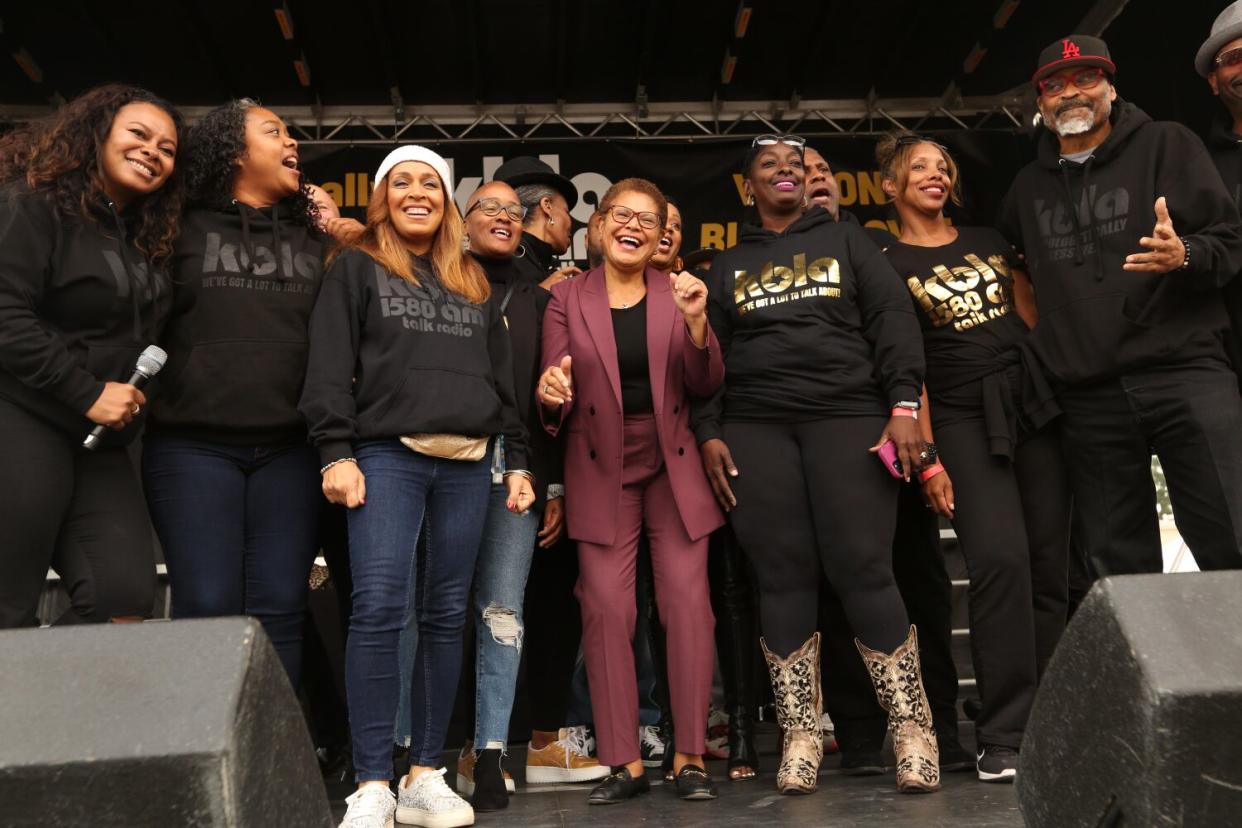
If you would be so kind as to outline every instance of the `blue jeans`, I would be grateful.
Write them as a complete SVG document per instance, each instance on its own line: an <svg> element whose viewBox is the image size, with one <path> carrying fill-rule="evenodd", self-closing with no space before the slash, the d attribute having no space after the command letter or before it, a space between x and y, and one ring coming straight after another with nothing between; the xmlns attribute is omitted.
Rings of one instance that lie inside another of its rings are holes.
<svg viewBox="0 0 1242 828"><path fill-rule="evenodd" d="M522 610L527 581L541 517L533 509L522 515L512 513L506 508L507 490L505 484L493 484L486 522L475 571L474 601L477 649L475 727L474 740L475 750L481 750L496 742L507 743L524 633Z"/></svg>
<svg viewBox="0 0 1242 828"><path fill-rule="evenodd" d="M246 614L259 620L276 650L295 689L300 681L303 622L307 601L308 577L317 549L319 516L323 503L316 451L308 445L243 446L174 437L150 436L143 451L143 477L152 520L162 545L171 585L173 619Z"/></svg>
<svg viewBox="0 0 1242 828"><path fill-rule="evenodd" d="M490 743L507 743L524 634L522 611L526 585L540 522L540 515L532 510L521 516L507 510L507 487L503 484L492 484L486 521L475 569L473 588L476 632L475 749L482 750ZM409 746L411 739L410 687L408 681L403 681L396 724L395 744ZM403 672L412 665L418 639L416 617L411 616L401 634L399 656Z"/></svg>
<svg viewBox="0 0 1242 828"><path fill-rule="evenodd" d="M484 525L490 484L490 460L468 462L445 460L416 454L394 440L360 443L354 452L366 481L366 504L349 511L349 546L354 589L352 618L346 651L346 683L357 782L392 779L392 738L400 690L398 640L412 612L417 619L417 645L413 655L411 764L438 767L460 673L461 645L470 585ZM424 558L419 566L418 555L420 534L426 535Z"/></svg>

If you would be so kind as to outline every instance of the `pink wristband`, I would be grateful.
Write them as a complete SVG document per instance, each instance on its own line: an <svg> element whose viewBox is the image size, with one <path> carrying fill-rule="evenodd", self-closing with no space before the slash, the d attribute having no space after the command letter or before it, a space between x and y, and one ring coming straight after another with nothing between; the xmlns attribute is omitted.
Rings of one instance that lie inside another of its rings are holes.
<svg viewBox="0 0 1242 828"><path fill-rule="evenodd" d="M938 463L924 469L920 473L920 478L921 482L926 482L937 475L946 471L942 464Z"/></svg>
<svg viewBox="0 0 1242 828"><path fill-rule="evenodd" d="M905 416L913 418L917 420L917 411L909 408L901 407L893 407L891 410L891 416Z"/></svg>

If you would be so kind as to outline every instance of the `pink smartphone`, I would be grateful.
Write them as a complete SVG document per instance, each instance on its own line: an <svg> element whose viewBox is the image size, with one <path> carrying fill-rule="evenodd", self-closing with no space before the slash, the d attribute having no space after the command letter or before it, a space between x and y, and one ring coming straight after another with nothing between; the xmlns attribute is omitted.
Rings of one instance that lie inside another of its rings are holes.
<svg viewBox="0 0 1242 828"><path fill-rule="evenodd" d="M880 448L878 454L881 461L888 472L895 478L900 479L904 479L904 475L901 462L898 458L896 447L893 440L889 438Z"/></svg>

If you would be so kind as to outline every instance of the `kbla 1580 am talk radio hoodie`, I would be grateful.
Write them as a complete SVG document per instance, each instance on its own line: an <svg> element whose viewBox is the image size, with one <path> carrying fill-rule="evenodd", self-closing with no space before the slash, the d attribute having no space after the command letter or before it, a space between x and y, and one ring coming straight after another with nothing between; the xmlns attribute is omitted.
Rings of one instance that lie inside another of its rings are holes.
<svg viewBox="0 0 1242 828"><path fill-rule="evenodd" d="M1200 139L1180 124L1153 121L1134 105L1119 100L1114 103L1111 133L1082 164L1061 157L1058 138L1046 129L1039 142L1037 159L1019 172L1003 205L998 228L1025 257L1035 291L1040 319L1032 334L1031 346L1051 377L1068 384L1099 382L1129 371L1208 358L1223 358L1222 336L1228 324L1220 288L1242 269L1242 228L1237 211ZM1188 242L1190 267L1162 274L1125 271L1122 266L1128 254L1145 252L1138 239L1152 235L1156 221L1154 203L1159 196L1165 197L1175 232Z"/></svg>
<svg viewBox="0 0 1242 828"><path fill-rule="evenodd" d="M167 277L159 268L153 271L132 241L131 229L106 199L91 205L91 219L62 215L48 192L32 192L23 183L0 187L0 395L64 430L68 436L81 440L94 426L85 415L109 381L124 382L132 375L138 355L154 342L170 296ZM138 434L144 414L122 432L106 431L105 445L124 444Z"/></svg>
<svg viewBox="0 0 1242 828"><path fill-rule="evenodd" d="M529 469L527 432L518 410L510 341L497 295L479 305L471 304L442 287L429 257L411 255L418 285L389 272L361 250L347 250L331 263L311 319L311 351L300 408L306 419L311 438L325 464L352 456L358 442L395 439L417 433L444 433L473 437L504 436L506 469Z"/></svg>
<svg viewBox="0 0 1242 828"><path fill-rule="evenodd" d="M259 210L236 202L223 210L193 209L185 216L172 263L173 309L162 340L170 358L160 377L160 393L152 405L152 432L234 444L272 444L306 440L306 426L297 408L306 369L309 318L321 279L324 236L282 214L282 204Z"/></svg>
<svg viewBox="0 0 1242 828"><path fill-rule="evenodd" d="M924 371L922 336L906 290L885 256L857 224L837 223L818 205L780 233L744 224L739 244L716 255L709 274L709 320L725 354L726 378L723 392L704 405L696 405L695 432L700 442L718 435L719 423L733 421L786 422L838 416L887 415L891 402L919 399Z"/></svg>

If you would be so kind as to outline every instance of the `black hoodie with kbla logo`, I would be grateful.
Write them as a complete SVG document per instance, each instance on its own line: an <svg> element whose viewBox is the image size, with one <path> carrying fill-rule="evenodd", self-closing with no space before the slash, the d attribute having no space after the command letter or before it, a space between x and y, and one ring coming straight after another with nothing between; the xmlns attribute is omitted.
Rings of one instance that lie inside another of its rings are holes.
<svg viewBox="0 0 1242 828"><path fill-rule="evenodd" d="M132 244L131 229L108 201L102 199L91 207L91 219L62 215L47 192L31 192L23 183L0 187L0 396L29 410L79 441L94 427L85 415L109 381L125 382L131 375L140 352L154 342L161 319L166 315L170 291L164 271L150 269L142 253ZM145 415L121 432L106 431L105 445L126 444L137 434Z"/></svg>
<svg viewBox="0 0 1242 828"><path fill-rule="evenodd" d="M719 423L733 421L772 422L806 421L835 416L886 415L892 402L918 399L924 375L922 335L907 293L886 257L857 224L835 222L822 207L815 206L781 233L744 224L739 244L716 255L708 277L710 322L725 355L726 377L723 393L695 409L695 430L699 442L719 436Z"/></svg>
<svg viewBox="0 0 1242 828"><path fill-rule="evenodd" d="M151 432L233 444L274 444L305 440L306 426L297 408L306 369L309 317L321 280L324 236L282 214L282 204L260 210L236 203L224 210L194 209L185 216L172 263L173 308L162 342L170 357L161 375L160 391L152 406Z"/></svg>
<svg viewBox="0 0 1242 828"><path fill-rule="evenodd" d="M1025 258L1034 288L1040 317L1031 337L1032 348L1052 378L1071 385L1102 381L1129 371L1206 359L1224 359L1222 339L1228 324L1220 289L1242 269L1242 227L1237 210L1201 140L1180 124L1153 121L1134 105L1118 100L1113 108L1111 133L1082 164L1061 157L1058 138L1046 129L1039 141L1037 159L1019 172L1002 207L998 228ZM1138 239L1152 235L1156 220L1154 203L1165 196L1174 231L1189 244L1190 266L1164 274L1125 271L1126 255L1145 252Z"/></svg>

